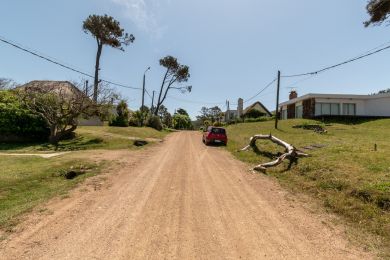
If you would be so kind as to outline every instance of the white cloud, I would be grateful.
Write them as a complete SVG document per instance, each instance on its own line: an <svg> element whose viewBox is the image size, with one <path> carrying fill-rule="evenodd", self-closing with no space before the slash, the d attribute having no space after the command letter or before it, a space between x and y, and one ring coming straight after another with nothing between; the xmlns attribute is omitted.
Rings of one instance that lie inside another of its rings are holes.
<svg viewBox="0 0 390 260"><path fill-rule="evenodd" d="M154 10L158 7L158 2L151 0L110 0L114 3L118 5L123 8L123 12L125 16L133 22L139 29L151 34L154 37L160 38L162 36L164 29L163 27L159 25L158 19L155 14Z"/></svg>

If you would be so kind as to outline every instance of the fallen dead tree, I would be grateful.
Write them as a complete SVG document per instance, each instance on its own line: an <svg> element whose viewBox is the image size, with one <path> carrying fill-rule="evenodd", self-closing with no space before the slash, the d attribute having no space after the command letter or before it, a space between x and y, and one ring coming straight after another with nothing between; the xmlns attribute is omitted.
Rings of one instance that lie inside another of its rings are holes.
<svg viewBox="0 0 390 260"><path fill-rule="evenodd" d="M285 153L284 153L278 157L273 161L266 163L261 164L253 168L253 170L255 170L265 172L267 168L274 167L280 164L287 158L290 162L288 168L289 169L290 169L293 163L297 163L298 162L298 158L303 157L308 157L309 155L298 150L292 145L282 140L275 137L270 134L271 135L255 135L250 138L250 142L249 145L242 149L241 151L246 151L250 149L251 148L259 150L257 149L256 142L257 140L262 139L269 140L276 144L284 147L285 149Z"/></svg>

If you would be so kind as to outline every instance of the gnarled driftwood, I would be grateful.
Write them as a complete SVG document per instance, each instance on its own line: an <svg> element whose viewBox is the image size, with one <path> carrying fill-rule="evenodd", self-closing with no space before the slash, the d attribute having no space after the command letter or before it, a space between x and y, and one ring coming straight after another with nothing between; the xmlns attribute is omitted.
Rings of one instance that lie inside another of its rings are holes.
<svg viewBox="0 0 390 260"><path fill-rule="evenodd" d="M271 135L255 135L250 138L250 142L249 145L242 149L241 151L246 151L251 148L257 149L256 142L259 139L264 139L269 140L278 145L285 147L285 153L278 157L273 161L266 163L261 164L253 168L253 170L255 170L265 172L267 168L272 167L274 167L280 164L286 159L290 160L289 168L291 168L293 162L297 163L298 158L301 157L308 157L309 155L302 152L298 150L292 145L286 142Z"/></svg>

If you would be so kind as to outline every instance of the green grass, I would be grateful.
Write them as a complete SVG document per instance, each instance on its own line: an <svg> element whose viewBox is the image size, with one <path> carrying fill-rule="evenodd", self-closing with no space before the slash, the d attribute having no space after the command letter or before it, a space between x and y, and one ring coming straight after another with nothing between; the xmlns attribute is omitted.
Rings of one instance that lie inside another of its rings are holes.
<svg viewBox="0 0 390 260"><path fill-rule="evenodd" d="M0 156L0 229L6 230L11 229L13 225L17 224L19 215L29 210L50 198L59 195L64 194L79 182L88 177L98 173L107 162L103 162L96 164L72 153L48 159L28 156L19 157L9 156ZM57 148L47 143L23 144L0 144L0 152L21 153L35 153L51 151L68 151L98 149L134 149L133 140L129 140L128 137L147 138L162 138L168 134L168 132L159 132L150 128L119 128L104 126L106 127L79 127L76 132L76 137L70 140L61 141ZM64 173L72 167L80 167L80 164L89 169L86 173L71 180L66 179L60 174Z"/></svg>
<svg viewBox="0 0 390 260"><path fill-rule="evenodd" d="M4 230L10 230L18 221L18 216L50 198L54 196L64 194L78 183L86 178L96 174L100 171L104 164L103 162L98 164L85 160L75 160L74 158L66 156L49 159L45 159L37 157L9 157L5 156L1 158L0 175L0 228ZM69 181L61 174L67 171L72 167L78 167L82 166L88 169L85 174L79 176Z"/></svg>
<svg viewBox="0 0 390 260"><path fill-rule="evenodd" d="M104 127L96 127L92 126L90 127L79 127L76 131L76 137L70 140L61 141L57 147L47 143L14 143L10 144L4 143L0 143L0 152L24 152L55 151L71 151L78 150L101 149L134 149L133 140L126 139L129 137L135 137L143 139L146 138L152 138L161 139L169 133L165 130L160 132L151 128L144 128L128 127L124 128L103 126Z"/></svg>
<svg viewBox="0 0 390 260"><path fill-rule="evenodd" d="M386 246L390 243L390 119L364 122L360 124L343 124L333 123L324 127L328 130L328 134L319 134L309 130L291 128L295 124L315 124L319 122L308 120L290 120L280 121L279 130L274 130L274 121L233 125L228 127L229 143L227 149L240 159L253 165L269 161L278 152L284 152L281 148L268 141L256 141L260 151L272 153L237 152L249 143L249 138L255 134L272 134L300 148L311 145L324 145L323 148L307 151L312 157L300 159L298 165L294 165L290 171L286 171L288 162L275 168L267 169L267 174L276 177L284 185L297 192L303 192L317 198L329 210L339 214L356 227L369 232L378 236ZM377 144L378 150L374 151L374 144ZM389 254L390 246L385 252Z"/></svg>

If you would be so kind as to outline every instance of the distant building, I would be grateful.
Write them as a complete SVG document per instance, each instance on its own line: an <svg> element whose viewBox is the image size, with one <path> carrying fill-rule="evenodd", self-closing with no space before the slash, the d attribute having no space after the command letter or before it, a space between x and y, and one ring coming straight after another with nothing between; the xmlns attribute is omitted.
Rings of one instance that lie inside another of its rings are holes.
<svg viewBox="0 0 390 260"><path fill-rule="evenodd" d="M225 112L225 116L224 121L227 122L233 121L236 119L241 119L245 117L246 113L247 113L252 110L256 110L260 112L263 116L267 116L271 117L272 115L269 111L262 103L258 101L252 104L244 109L243 104L244 106L244 100L241 98L239 98L237 104L237 109L235 110L231 110L228 104L228 110Z"/></svg>
<svg viewBox="0 0 390 260"><path fill-rule="evenodd" d="M32 88L39 88L47 91L51 91L58 94L59 94L61 90L63 92L67 95L71 95L76 92L85 95L85 94L74 85L71 83L67 81L41 81L35 80L37 81L32 81L26 84L19 87L18 86L19 89ZM101 126L103 125L103 121L97 116L91 116L93 117L85 118L79 118L78 123L81 126Z"/></svg>
<svg viewBox="0 0 390 260"><path fill-rule="evenodd" d="M260 102L258 101L256 102L244 109L243 114L244 118L246 114L252 110L256 110L260 112L263 115L261 116L270 117L272 116L271 112Z"/></svg>
<svg viewBox="0 0 390 260"><path fill-rule="evenodd" d="M312 93L299 97L296 91L292 91L289 96L289 100L280 104L279 109L281 119L302 118L313 118L327 116L343 116L366 117L390 117L390 93L371 95L336 94L312 94Z"/></svg>

